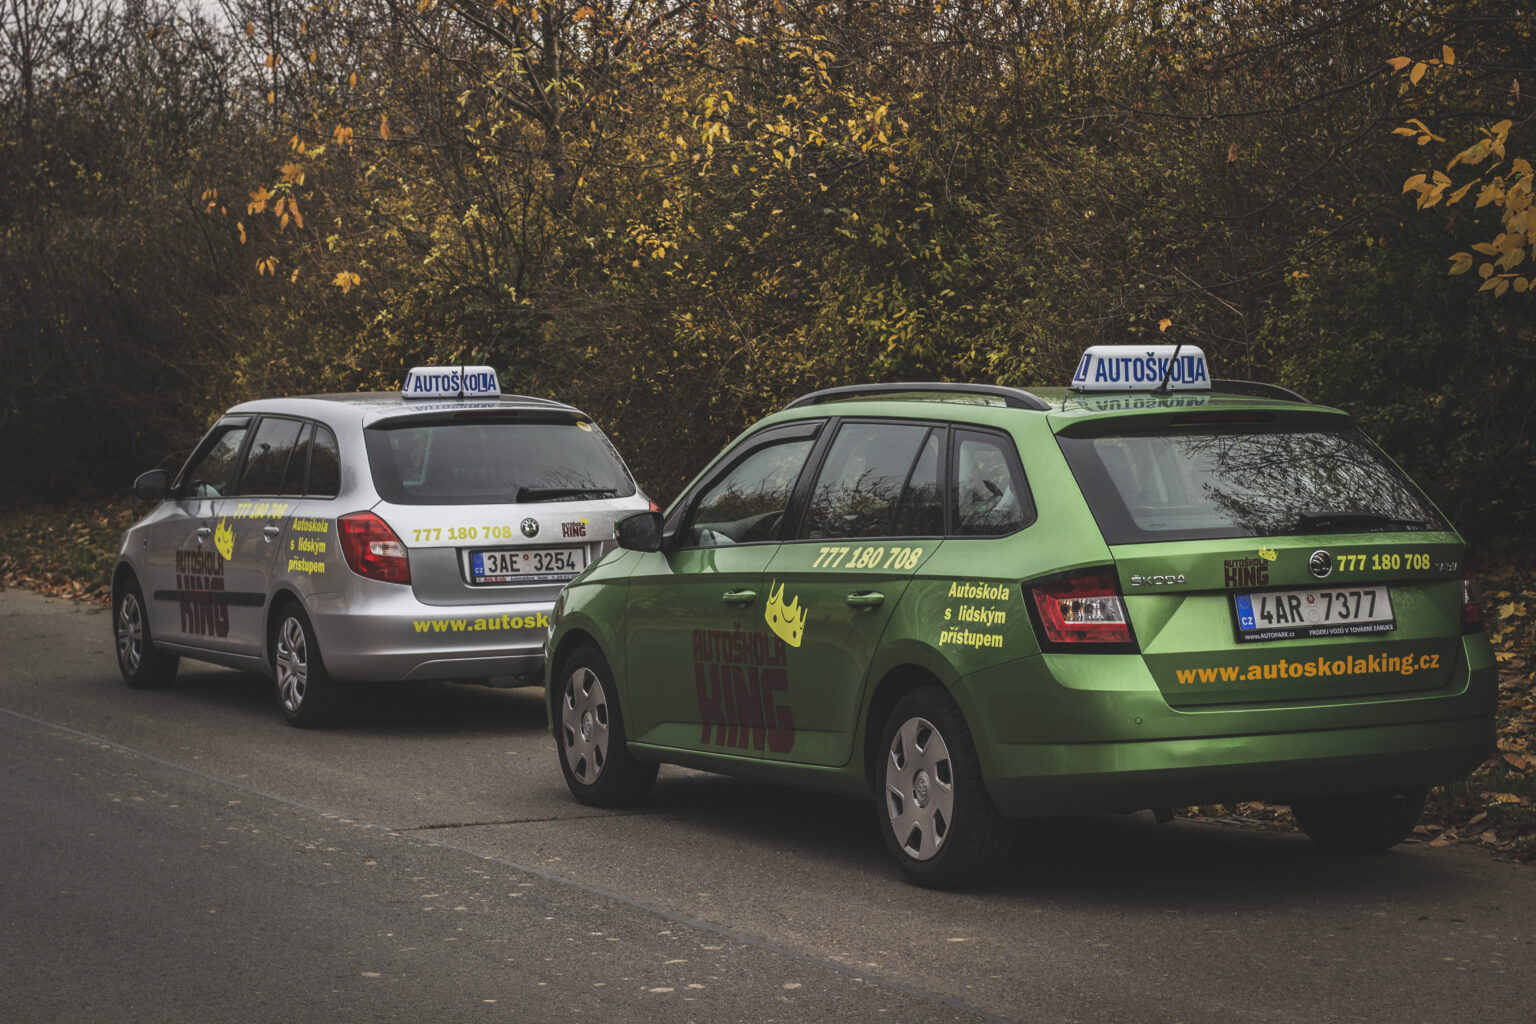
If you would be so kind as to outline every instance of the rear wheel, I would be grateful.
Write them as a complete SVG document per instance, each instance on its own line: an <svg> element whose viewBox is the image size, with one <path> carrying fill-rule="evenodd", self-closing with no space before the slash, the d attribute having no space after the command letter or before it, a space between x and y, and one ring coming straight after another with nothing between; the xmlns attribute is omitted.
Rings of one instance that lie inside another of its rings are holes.
<svg viewBox="0 0 1536 1024"><path fill-rule="evenodd" d="M999 813L986 792L971 734L959 709L943 689L932 685L909 692L894 708L882 733L881 748L884 758L878 779L881 786L878 815L887 848L908 880L925 887L945 889L981 885L995 878L1005 866L1012 846L1013 823Z"/></svg>
<svg viewBox="0 0 1536 1024"><path fill-rule="evenodd" d="M179 662L179 656L160 651L154 645L142 592L136 580L130 576L124 580L116 595L113 621L118 664L125 683L132 688L150 688L166 685L174 678Z"/></svg>
<svg viewBox="0 0 1536 1024"><path fill-rule="evenodd" d="M597 648L587 643L576 649L555 674L559 684L556 729L562 772L573 795L584 804L602 807L622 806L644 798L652 788L659 769L657 763L637 761L628 750L623 718L607 662Z"/></svg>
<svg viewBox="0 0 1536 1024"><path fill-rule="evenodd" d="M333 723L344 709L345 689L326 672L312 626L302 607L290 602L281 609L274 622L270 646L276 700L280 711L290 724L305 728L322 726Z"/></svg>
<svg viewBox="0 0 1536 1024"><path fill-rule="evenodd" d="M1414 787L1397 792L1348 796L1298 801L1290 806L1298 824L1317 846L1330 852L1347 853L1367 853L1384 851L1407 837L1418 823L1427 797L1427 787Z"/></svg>

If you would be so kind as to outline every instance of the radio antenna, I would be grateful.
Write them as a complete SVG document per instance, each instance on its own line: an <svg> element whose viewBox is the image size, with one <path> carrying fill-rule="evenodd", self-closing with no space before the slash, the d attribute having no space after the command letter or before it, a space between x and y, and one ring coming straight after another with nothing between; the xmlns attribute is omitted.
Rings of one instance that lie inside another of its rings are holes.
<svg viewBox="0 0 1536 1024"><path fill-rule="evenodd" d="M1165 371L1161 382L1157 388L1153 389L1154 393L1169 394L1169 381L1174 367L1178 358L1179 352L1182 346L1182 340L1176 343L1174 352Z"/></svg>

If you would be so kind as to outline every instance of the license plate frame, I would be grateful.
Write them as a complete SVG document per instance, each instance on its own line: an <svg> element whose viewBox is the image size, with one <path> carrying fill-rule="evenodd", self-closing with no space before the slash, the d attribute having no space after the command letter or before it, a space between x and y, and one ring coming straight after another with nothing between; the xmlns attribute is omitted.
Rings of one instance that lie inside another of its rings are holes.
<svg viewBox="0 0 1536 1024"><path fill-rule="evenodd" d="M1385 585L1349 585L1334 587L1286 588L1245 591L1233 594L1232 603L1235 633L1241 642L1255 642L1314 637L1367 635L1390 633L1397 627L1389 587Z"/></svg>
<svg viewBox="0 0 1536 1024"><path fill-rule="evenodd" d="M475 586L494 586L530 581L569 580L583 570L588 564L587 550L582 544L557 547L525 548L479 548L466 551L465 562L469 582Z"/></svg>

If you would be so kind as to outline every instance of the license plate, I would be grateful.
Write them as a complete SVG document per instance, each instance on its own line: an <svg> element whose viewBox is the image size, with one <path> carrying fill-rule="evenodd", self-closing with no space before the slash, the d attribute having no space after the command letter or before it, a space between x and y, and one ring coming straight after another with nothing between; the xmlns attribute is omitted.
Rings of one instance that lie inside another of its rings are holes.
<svg viewBox="0 0 1536 1024"><path fill-rule="evenodd" d="M563 548L531 549L474 550L469 553L470 578L473 584L495 584L542 578L568 578L580 572L588 564L584 547Z"/></svg>
<svg viewBox="0 0 1536 1024"><path fill-rule="evenodd" d="M1384 586L1360 586L1356 587L1261 591L1234 594L1238 637L1242 640L1271 640L1307 637L1352 635L1391 632L1396 626L1388 588Z"/></svg>

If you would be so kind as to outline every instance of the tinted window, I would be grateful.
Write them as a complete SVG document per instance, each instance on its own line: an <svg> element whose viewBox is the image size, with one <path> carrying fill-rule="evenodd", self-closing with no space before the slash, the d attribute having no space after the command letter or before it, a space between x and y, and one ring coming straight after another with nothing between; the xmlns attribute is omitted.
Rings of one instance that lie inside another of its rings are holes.
<svg viewBox="0 0 1536 1024"><path fill-rule="evenodd" d="M281 493L284 474L303 425L300 421L267 417L260 421L246 457L244 470L240 477L238 493L242 495L273 495Z"/></svg>
<svg viewBox="0 0 1536 1024"><path fill-rule="evenodd" d="M489 417L446 421L407 420L368 428L365 434L371 472L377 490L388 501L399 504L454 504L555 501L629 496L636 488L625 466L604 435L589 423L569 421L545 422ZM316 464L312 460L310 493L318 492ZM315 461L321 458L321 443L317 440Z"/></svg>
<svg viewBox="0 0 1536 1024"><path fill-rule="evenodd" d="M313 434L313 427L306 424L303 428L299 439L289 460L283 478L280 494L298 496L304 493Z"/></svg>
<svg viewBox="0 0 1536 1024"><path fill-rule="evenodd" d="M1306 432L1252 431L1058 439L1105 536L1110 543L1340 532L1447 528L1427 499L1358 432Z"/></svg>
<svg viewBox="0 0 1536 1024"><path fill-rule="evenodd" d="M995 536L1010 533L1027 526L1035 517L1032 500L1017 464L1012 441L1004 436L968 431L956 431L951 470L953 533L962 536Z"/></svg>
<svg viewBox="0 0 1536 1024"><path fill-rule="evenodd" d="M182 475L184 483L179 492L184 497L216 497L224 495L230 490L235 473L237 458L247 432L247 427L243 425L227 429L216 441L189 465Z"/></svg>
<svg viewBox="0 0 1536 1024"><path fill-rule="evenodd" d="M894 535L898 505L930 428L922 424L850 423L841 426L813 486L800 536L810 538L874 537Z"/></svg>
<svg viewBox="0 0 1536 1024"><path fill-rule="evenodd" d="M711 546L773 539L804 463L814 443L812 439L786 441L761 448L749 455L706 491L695 508L685 535L687 544L694 546Z"/></svg>
<svg viewBox="0 0 1536 1024"><path fill-rule="evenodd" d="M340 492L340 470L338 446L334 433L326 426L316 425L313 436L311 452L309 458L308 479L305 489L307 495L313 497L336 497Z"/></svg>

